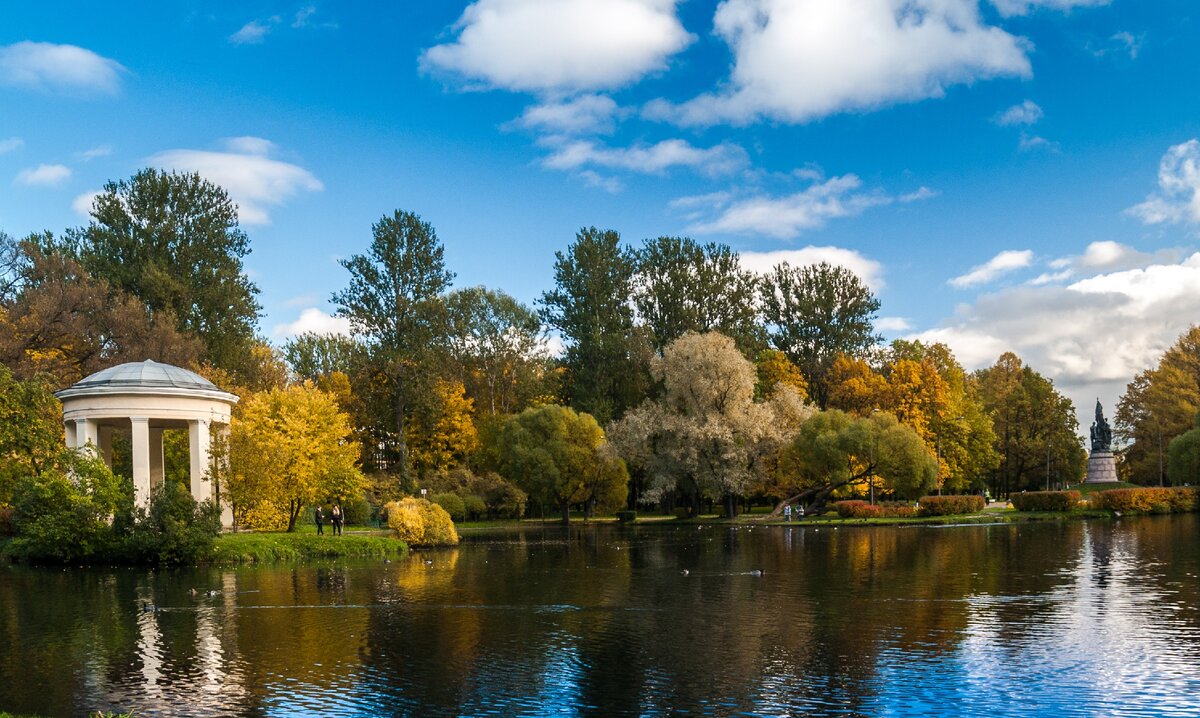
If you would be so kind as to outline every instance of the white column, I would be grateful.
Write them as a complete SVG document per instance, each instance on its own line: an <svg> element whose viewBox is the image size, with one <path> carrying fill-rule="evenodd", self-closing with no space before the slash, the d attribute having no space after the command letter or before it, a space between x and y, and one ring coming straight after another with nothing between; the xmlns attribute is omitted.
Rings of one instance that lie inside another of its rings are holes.
<svg viewBox="0 0 1200 718"><path fill-rule="evenodd" d="M76 439L78 448L84 448L90 443L93 447L92 451L96 451L99 443L97 425L94 420L86 419L81 419L76 421Z"/></svg>
<svg viewBox="0 0 1200 718"><path fill-rule="evenodd" d="M229 423L218 423L215 428L221 439L221 444L224 448L224 452L221 458L221 468L220 475L224 482L210 488L218 498L221 507L222 527L232 528L234 524L234 518L226 484L230 475L229 450L230 434L231 430Z"/></svg>
<svg viewBox="0 0 1200 718"><path fill-rule="evenodd" d="M112 439L114 428L110 426L100 426L98 429L98 445L100 457L111 471L112 465Z"/></svg>
<svg viewBox="0 0 1200 718"><path fill-rule="evenodd" d="M190 484L193 497L198 501L203 501L211 498L212 492L211 482L207 481L206 476L209 466L210 439L209 422L205 420L189 421Z"/></svg>
<svg viewBox="0 0 1200 718"><path fill-rule="evenodd" d="M150 490L150 446L148 417L131 417L132 451L132 470L135 493L135 505L142 507L149 506Z"/></svg>
<svg viewBox="0 0 1200 718"><path fill-rule="evenodd" d="M163 429L151 427L149 431L149 476L150 486L152 490L162 483L164 476L164 460Z"/></svg>
<svg viewBox="0 0 1200 718"><path fill-rule="evenodd" d="M67 449L73 449L77 448L77 432L75 420L64 420L65 437L65 441Z"/></svg>

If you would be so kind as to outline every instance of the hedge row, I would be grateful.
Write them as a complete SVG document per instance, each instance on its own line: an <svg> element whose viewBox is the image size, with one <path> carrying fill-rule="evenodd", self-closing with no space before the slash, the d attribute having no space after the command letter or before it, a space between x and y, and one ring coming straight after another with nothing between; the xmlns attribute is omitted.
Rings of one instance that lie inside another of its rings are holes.
<svg viewBox="0 0 1200 718"><path fill-rule="evenodd" d="M1100 492L1091 496L1092 505L1096 508L1129 513L1182 513L1200 510L1200 490L1186 487L1166 488L1148 488L1117 489Z"/></svg>
<svg viewBox="0 0 1200 718"><path fill-rule="evenodd" d="M1065 512L1074 509L1081 499L1081 492L1073 491L1046 491L1024 492L1010 495L1010 499L1015 509L1019 511L1048 511Z"/></svg>
<svg viewBox="0 0 1200 718"><path fill-rule="evenodd" d="M837 501L834 505L840 517L845 518L877 518L881 517L894 518L909 518L917 515L916 509L911 503L901 502L882 502L874 505L862 500Z"/></svg>
<svg viewBox="0 0 1200 718"><path fill-rule="evenodd" d="M937 516L971 514L982 512L985 506L984 497L977 495L946 495L942 496L924 496L918 500L919 508L918 513L922 516Z"/></svg>

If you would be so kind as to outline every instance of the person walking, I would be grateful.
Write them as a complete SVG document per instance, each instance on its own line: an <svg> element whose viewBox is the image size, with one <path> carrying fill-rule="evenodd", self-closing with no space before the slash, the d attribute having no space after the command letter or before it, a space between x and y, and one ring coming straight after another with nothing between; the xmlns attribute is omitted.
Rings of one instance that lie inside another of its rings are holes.
<svg viewBox="0 0 1200 718"><path fill-rule="evenodd" d="M314 517L317 535L323 535L324 515L323 517L322 508L319 504L315 510Z"/></svg>
<svg viewBox="0 0 1200 718"><path fill-rule="evenodd" d="M331 510L331 516L335 536L342 536L343 517L340 505L335 503Z"/></svg>

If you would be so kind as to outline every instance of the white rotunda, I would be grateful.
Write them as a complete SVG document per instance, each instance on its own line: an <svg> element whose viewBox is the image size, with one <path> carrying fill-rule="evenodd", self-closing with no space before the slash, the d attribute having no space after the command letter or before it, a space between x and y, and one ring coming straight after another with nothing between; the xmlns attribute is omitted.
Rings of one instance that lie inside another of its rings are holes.
<svg viewBox="0 0 1200 718"><path fill-rule="evenodd" d="M136 504L143 507L148 504L151 490L163 481L164 472L163 431L187 428L189 435L190 491L197 501L221 498L206 476L209 464L211 440L214 432L228 432L232 406L240 400L236 395L223 391L202 376L179 367L148 360L118 365L93 374L70 387L55 393L62 403L67 447L86 448L90 445L111 468L112 462L112 436L118 432L130 432L132 452L132 470ZM232 518L227 505L222 501L223 521L228 525Z"/></svg>

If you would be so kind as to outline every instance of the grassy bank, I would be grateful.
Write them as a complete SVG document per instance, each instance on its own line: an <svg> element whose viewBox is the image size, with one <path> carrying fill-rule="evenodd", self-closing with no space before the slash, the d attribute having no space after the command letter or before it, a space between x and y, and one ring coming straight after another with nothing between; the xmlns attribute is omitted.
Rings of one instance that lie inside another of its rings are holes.
<svg viewBox="0 0 1200 718"><path fill-rule="evenodd" d="M281 533L256 532L250 533L223 534L216 540L213 552L213 562L224 564L258 562L295 561L336 558L386 557L404 554L407 550L406 544L383 533L359 533L336 536L328 534L319 536L314 533Z"/></svg>

